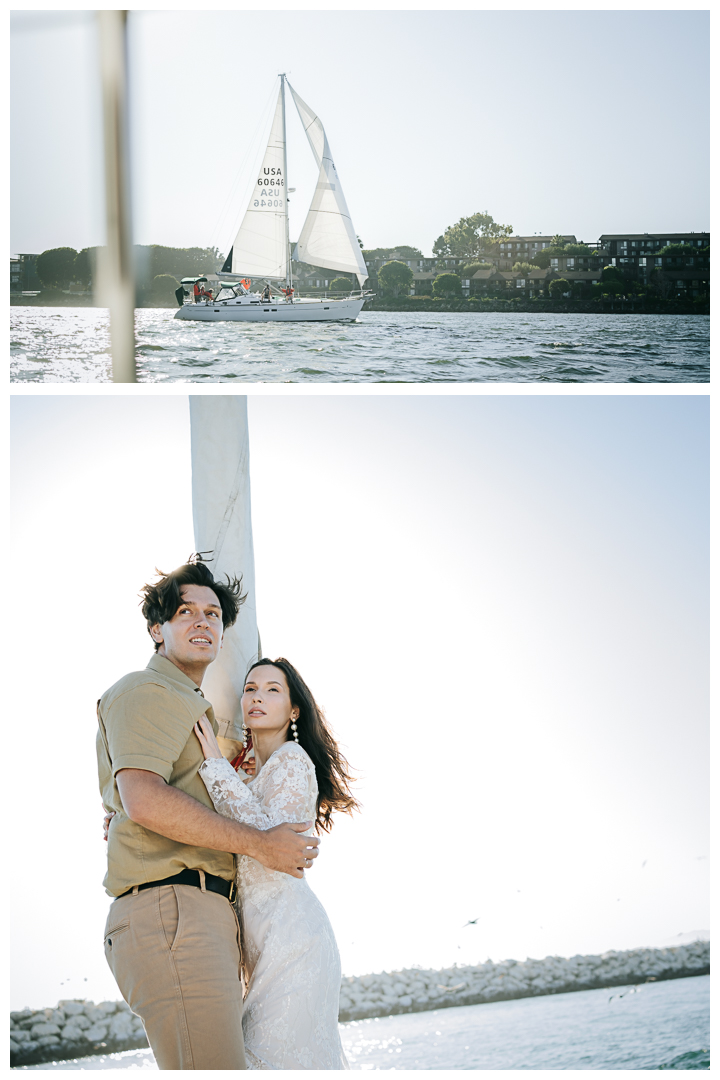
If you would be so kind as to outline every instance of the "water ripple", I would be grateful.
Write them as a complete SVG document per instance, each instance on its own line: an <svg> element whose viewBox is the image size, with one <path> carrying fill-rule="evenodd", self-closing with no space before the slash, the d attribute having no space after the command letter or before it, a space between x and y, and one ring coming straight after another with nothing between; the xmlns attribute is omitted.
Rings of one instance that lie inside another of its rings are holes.
<svg viewBox="0 0 720 1080"><path fill-rule="evenodd" d="M138 382L242 380L256 382L589 382L709 382L709 316L607 314L441 313L420 319L413 313L365 312L355 323L255 324L179 322L172 310L142 309L136 312ZM11 380L17 382L110 382L108 311L90 308L15 308L11 309Z"/></svg>

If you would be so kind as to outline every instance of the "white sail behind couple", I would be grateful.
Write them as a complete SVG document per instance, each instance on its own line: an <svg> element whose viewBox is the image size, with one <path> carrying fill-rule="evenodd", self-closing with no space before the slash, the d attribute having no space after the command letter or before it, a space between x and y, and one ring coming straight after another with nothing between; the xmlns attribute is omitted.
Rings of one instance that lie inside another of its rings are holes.
<svg viewBox="0 0 720 1080"><path fill-rule="evenodd" d="M259 656L251 511L247 403L246 396L214 396L190 396L193 525L196 551L213 553L209 567L216 578L243 576L243 591L248 597L240 609L237 623L225 631L222 651L208 669L203 682L203 691L213 706L220 737L235 740L241 739L242 714L241 701L247 669Z"/></svg>
<svg viewBox="0 0 720 1080"><path fill-rule="evenodd" d="M231 272L284 280L289 276L289 246L287 240L287 191L284 96L281 84L267 148L247 210L233 244ZM368 276L363 256L353 226L324 128L318 117L288 83L319 170L314 196L293 255L295 259L309 264L356 275L362 287Z"/></svg>

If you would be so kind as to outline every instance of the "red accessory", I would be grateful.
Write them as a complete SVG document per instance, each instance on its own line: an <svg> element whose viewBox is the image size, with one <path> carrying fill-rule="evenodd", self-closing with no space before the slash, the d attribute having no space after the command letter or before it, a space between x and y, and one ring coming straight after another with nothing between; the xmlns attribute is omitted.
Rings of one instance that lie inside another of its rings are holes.
<svg viewBox="0 0 720 1080"><path fill-rule="evenodd" d="M244 762L252 748L252 736L250 732L248 732L247 741L247 746L243 748L241 752L229 762L236 771L240 770Z"/></svg>

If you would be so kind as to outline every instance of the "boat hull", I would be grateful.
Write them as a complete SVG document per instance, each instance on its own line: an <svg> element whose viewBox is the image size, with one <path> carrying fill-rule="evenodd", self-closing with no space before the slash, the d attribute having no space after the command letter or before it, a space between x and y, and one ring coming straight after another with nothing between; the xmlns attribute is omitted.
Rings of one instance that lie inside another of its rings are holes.
<svg viewBox="0 0 720 1080"><path fill-rule="evenodd" d="M223 302L219 304L206 302L198 303L186 303L176 311L175 318L188 320L208 322L222 321L261 322L339 321L357 319L367 297L357 297L344 299L297 300L293 303L281 302L271 303Z"/></svg>

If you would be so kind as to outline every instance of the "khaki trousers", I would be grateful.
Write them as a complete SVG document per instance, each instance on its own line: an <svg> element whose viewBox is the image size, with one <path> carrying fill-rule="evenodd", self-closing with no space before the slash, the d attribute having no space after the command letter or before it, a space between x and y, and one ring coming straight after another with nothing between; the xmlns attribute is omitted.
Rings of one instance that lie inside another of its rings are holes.
<svg viewBox="0 0 720 1080"><path fill-rule="evenodd" d="M242 1031L243 1009L238 921L232 906L223 896L191 886L171 885L148 889L116 899L111 905L106 925L104 944L106 958L126 1002L142 1018L149 1042L160 1070L208 1069L208 1070L246 1069Z"/></svg>

